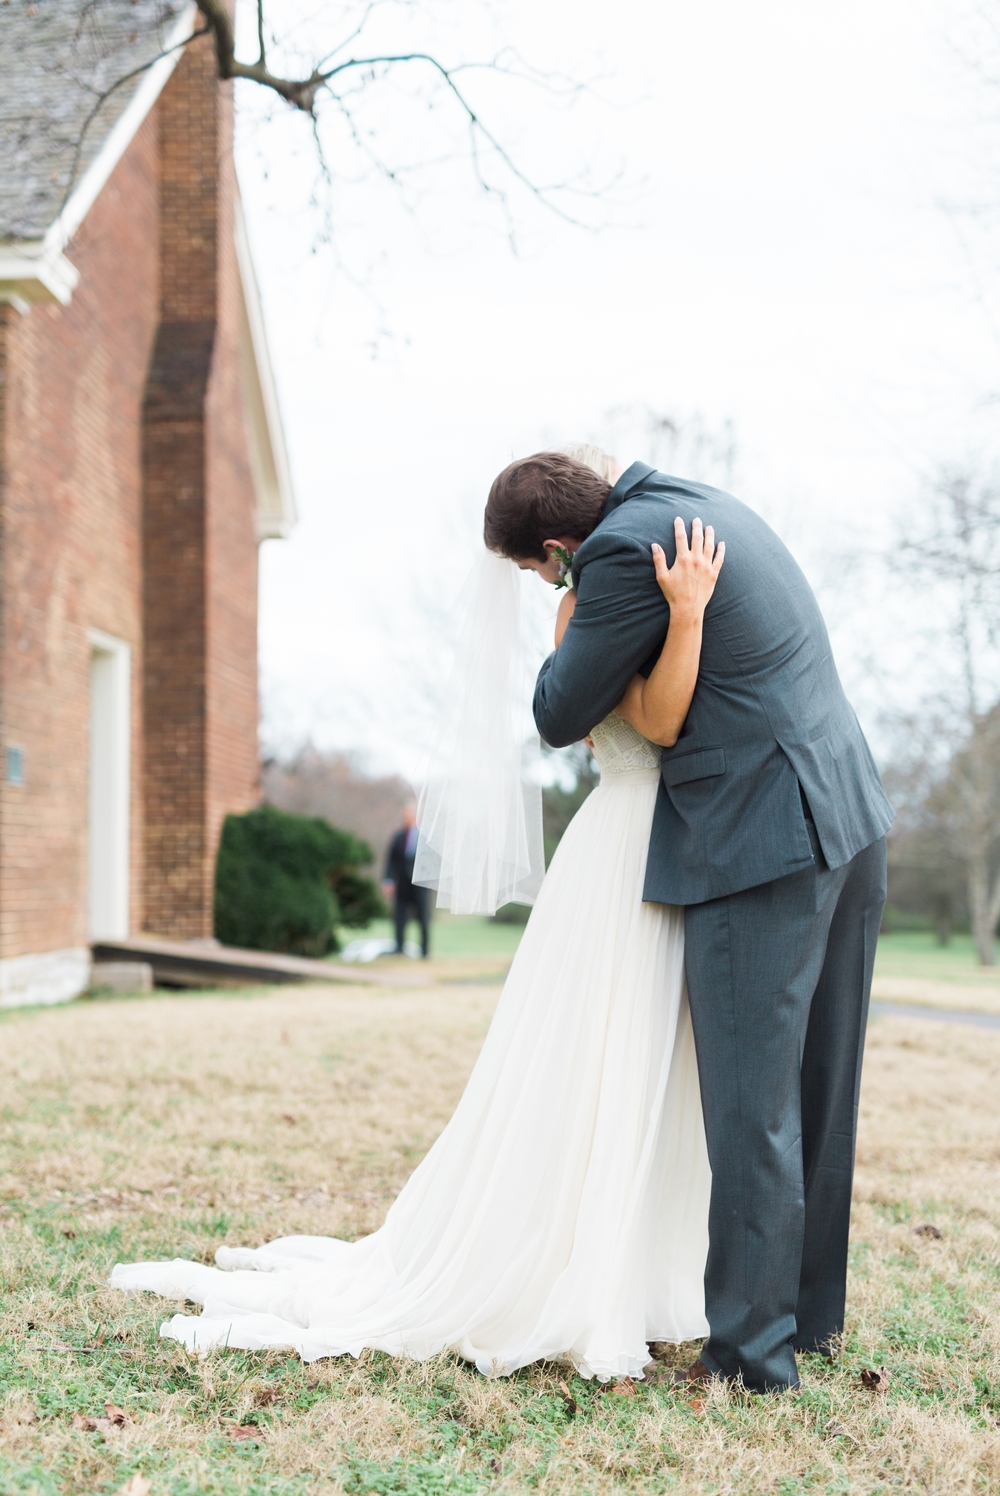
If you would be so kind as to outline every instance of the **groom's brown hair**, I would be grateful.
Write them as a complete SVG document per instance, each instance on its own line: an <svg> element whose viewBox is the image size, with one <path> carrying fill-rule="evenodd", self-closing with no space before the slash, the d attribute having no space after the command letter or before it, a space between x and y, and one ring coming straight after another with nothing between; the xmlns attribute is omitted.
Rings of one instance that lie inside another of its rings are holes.
<svg viewBox="0 0 1000 1496"><path fill-rule="evenodd" d="M515 560L548 559L542 541L559 537L585 540L600 521L611 486L593 470L563 453L550 451L517 460L504 469L493 482L484 514L484 540L488 549Z"/></svg>

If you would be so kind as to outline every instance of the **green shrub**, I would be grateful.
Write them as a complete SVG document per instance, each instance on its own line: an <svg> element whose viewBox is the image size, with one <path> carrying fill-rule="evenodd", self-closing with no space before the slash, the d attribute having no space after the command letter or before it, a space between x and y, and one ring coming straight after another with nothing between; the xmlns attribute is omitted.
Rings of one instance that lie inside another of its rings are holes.
<svg viewBox="0 0 1000 1496"><path fill-rule="evenodd" d="M371 849L352 834L335 828L320 817L306 817L267 806L242 814L225 817L216 865L214 925L216 937L226 945L316 957L338 949L336 926L359 927L386 911L376 883L356 870L372 861Z"/></svg>

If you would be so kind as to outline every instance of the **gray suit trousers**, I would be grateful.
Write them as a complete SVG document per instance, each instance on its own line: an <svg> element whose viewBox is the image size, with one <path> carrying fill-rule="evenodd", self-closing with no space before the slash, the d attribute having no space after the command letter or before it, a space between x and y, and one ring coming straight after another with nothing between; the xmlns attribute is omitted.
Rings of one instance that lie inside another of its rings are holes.
<svg viewBox="0 0 1000 1496"><path fill-rule="evenodd" d="M798 1384L794 1349L823 1350L843 1329L848 1239L860 1075L875 948L885 896L885 839L881 839L835 870L826 868L812 824L807 821L817 865L775 881L685 909L686 974L699 1067L712 1183L709 1250L705 1280L709 1335L700 1357L710 1371L742 1379L749 1389L765 1392Z"/></svg>

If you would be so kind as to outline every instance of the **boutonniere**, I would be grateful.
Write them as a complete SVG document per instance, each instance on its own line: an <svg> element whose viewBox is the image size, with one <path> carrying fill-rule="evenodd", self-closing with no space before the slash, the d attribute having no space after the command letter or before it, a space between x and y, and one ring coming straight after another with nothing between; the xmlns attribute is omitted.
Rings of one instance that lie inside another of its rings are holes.
<svg viewBox="0 0 1000 1496"><path fill-rule="evenodd" d="M552 554L559 562L559 575L554 585L557 590L565 588L570 590L573 588L572 569L573 553L562 547L556 545L553 549Z"/></svg>

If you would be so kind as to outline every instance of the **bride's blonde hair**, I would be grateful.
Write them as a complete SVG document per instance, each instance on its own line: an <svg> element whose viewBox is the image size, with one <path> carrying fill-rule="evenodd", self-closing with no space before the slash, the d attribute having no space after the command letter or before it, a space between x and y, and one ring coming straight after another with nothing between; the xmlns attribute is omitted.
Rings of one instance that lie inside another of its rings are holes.
<svg viewBox="0 0 1000 1496"><path fill-rule="evenodd" d="M616 459L598 446L586 443L572 442L561 446L557 450L584 466L589 468L608 483L613 483L618 466Z"/></svg>

